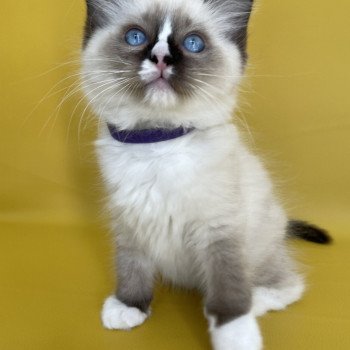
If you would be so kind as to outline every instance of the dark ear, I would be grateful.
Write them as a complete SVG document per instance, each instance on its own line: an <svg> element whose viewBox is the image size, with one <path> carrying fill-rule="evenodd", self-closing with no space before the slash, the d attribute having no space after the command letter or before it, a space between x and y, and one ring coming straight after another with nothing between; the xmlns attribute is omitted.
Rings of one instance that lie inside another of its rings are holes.
<svg viewBox="0 0 350 350"><path fill-rule="evenodd" d="M203 0L212 6L216 13L220 13L224 18L230 22L230 23L227 35L238 47L242 53L242 57L245 63L247 56L247 52L246 50L247 46L248 26L251 13L253 8L253 4L254 0Z"/></svg>
<svg viewBox="0 0 350 350"><path fill-rule="evenodd" d="M87 16L85 25L84 46L95 30L104 26L108 24L110 19L110 15L117 12L117 0L86 0L87 8Z"/></svg>

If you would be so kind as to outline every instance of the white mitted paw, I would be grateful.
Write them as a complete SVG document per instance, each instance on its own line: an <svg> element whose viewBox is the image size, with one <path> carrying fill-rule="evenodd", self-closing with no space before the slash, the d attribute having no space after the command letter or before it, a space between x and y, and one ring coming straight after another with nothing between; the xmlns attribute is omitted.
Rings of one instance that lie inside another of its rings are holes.
<svg viewBox="0 0 350 350"><path fill-rule="evenodd" d="M218 327L215 327L214 321L211 317L209 318L210 324L210 331L214 350L262 350L262 340L257 322L252 314L247 314L228 323Z"/></svg>
<svg viewBox="0 0 350 350"><path fill-rule="evenodd" d="M103 306L102 313L102 321L105 328L109 329L113 329L128 330L134 327L141 325L146 319L149 316L138 309L133 307L128 307L113 296L107 298Z"/></svg>

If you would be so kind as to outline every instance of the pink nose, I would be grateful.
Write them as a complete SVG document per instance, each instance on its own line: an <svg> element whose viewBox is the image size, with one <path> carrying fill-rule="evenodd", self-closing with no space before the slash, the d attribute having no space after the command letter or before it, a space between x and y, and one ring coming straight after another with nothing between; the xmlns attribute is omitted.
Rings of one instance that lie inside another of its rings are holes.
<svg viewBox="0 0 350 350"><path fill-rule="evenodd" d="M167 68L167 64L164 61L164 56L157 56L158 63L156 64L159 70L163 71Z"/></svg>
<svg viewBox="0 0 350 350"><path fill-rule="evenodd" d="M155 63L157 67L160 71L164 71L168 66L168 65L172 64L172 60L171 57L172 56L156 54L158 55L154 55L151 57L151 61Z"/></svg>

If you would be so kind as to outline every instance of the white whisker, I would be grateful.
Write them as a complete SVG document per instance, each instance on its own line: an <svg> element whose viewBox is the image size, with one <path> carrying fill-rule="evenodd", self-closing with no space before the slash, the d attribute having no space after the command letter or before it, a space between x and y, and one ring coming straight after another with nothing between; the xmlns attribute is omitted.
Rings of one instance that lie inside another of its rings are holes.
<svg viewBox="0 0 350 350"><path fill-rule="evenodd" d="M54 116L54 120L55 122L57 118L64 103L68 100L74 95L81 92L82 85L85 83L81 82L75 82L67 89L66 93L63 97L61 101L56 108L53 114L48 119L47 123L49 123L50 119ZM107 80L103 80L89 83L89 84L85 86L88 87L98 84L109 82L111 83L115 81L115 79L111 79ZM71 88L74 84L78 84L72 90Z"/></svg>
<svg viewBox="0 0 350 350"><path fill-rule="evenodd" d="M88 103L84 110L79 120L78 131L78 144L80 143L81 129L82 121L87 110L90 104L94 104L92 103L99 97L111 89L111 87L105 88L102 92L98 93L95 97L91 99L89 105ZM122 90L122 89L118 91L118 92ZM114 89L114 86L113 87Z"/></svg>
<svg viewBox="0 0 350 350"><path fill-rule="evenodd" d="M113 80L102 82L96 82L93 84L98 84L100 85L86 93L77 103L73 111L70 116L68 125L67 134L67 141L68 139L73 118L78 108L84 100L84 99L88 100L89 99L85 99L94 92L108 85L112 85L108 88L115 88L115 79L111 79ZM88 105L92 104L91 103L95 98L92 101L88 102ZM96 96L98 97L101 93L100 93ZM108 89L104 90L103 91L103 92L107 90Z"/></svg>

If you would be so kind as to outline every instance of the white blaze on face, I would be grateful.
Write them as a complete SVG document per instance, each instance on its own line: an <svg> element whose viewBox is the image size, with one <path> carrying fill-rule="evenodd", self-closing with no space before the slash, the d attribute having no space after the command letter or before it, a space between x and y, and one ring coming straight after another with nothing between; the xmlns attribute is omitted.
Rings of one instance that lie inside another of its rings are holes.
<svg viewBox="0 0 350 350"><path fill-rule="evenodd" d="M158 57L163 57L170 54L169 46L168 41L168 37L171 35L172 31L172 26L169 17L167 17L162 27L158 36L158 41L154 47L152 51L152 55L154 55Z"/></svg>

